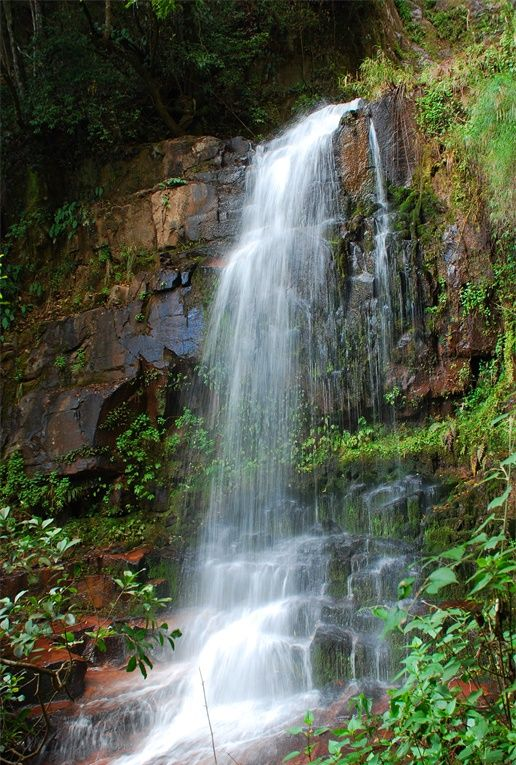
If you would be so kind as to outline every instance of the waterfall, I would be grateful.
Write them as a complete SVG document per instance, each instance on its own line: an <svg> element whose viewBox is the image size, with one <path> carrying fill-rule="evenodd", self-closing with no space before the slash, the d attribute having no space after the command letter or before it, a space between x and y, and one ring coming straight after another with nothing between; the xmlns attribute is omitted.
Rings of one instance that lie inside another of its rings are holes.
<svg viewBox="0 0 516 765"><path fill-rule="evenodd" d="M352 483L347 494L299 498L293 490L293 443L312 413L332 412L334 391L333 372L338 365L339 328L331 243L341 223L333 141L343 115L358 108L358 99L348 104L327 106L300 120L277 138L258 147L248 172L240 236L222 271L207 330L203 362L210 385L209 422L218 437L217 468L211 481L209 505L196 550L187 611L177 617L183 635L171 664L155 669L149 679L119 693L120 705L105 717L85 702L81 716L71 721L59 753L61 762L78 762L94 749L129 749L111 762L117 765L202 765L213 762L210 726L220 763L235 758L242 765L268 761L261 747L309 709L319 706L324 684L357 680L385 683L400 667L380 635L380 626L367 608L376 603L396 600L396 583L415 560L409 543L393 541L392 536L413 539L419 534L420 515L430 502L431 492L417 475L373 487ZM376 181L375 271L380 339L376 374L380 373L389 354L392 330L391 289L388 258L389 213L377 137L371 121L369 136Z"/></svg>
<svg viewBox="0 0 516 765"><path fill-rule="evenodd" d="M375 214L376 231L375 236L375 275L377 286L377 308L379 331L377 339L378 347L378 362L377 367L380 386L385 373L386 364L389 360L392 342L392 289L388 249L390 230L390 216L383 170L381 153L373 120L371 119L369 125L369 138L375 177L375 195L378 208Z"/></svg>
<svg viewBox="0 0 516 765"><path fill-rule="evenodd" d="M213 385L210 409L211 425L220 431L219 470L212 482L208 515L197 557L199 579L195 600L201 612L183 638L190 672L181 682L178 695L167 705L140 751L118 760L125 765L142 765L167 755L167 763L187 761L192 764L208 756L206 722L199 669L204 681L210 715L216 734L228 741L258 737L315 701L309 659L310 640L317 620L325 566L320 544L310 544L313 509L300 509L290 495L291 453L303 406L325 405L330 394L324 384L335 343L332 266L329 239L336 223L338 192L332 138L344 113L357 107L356 103L327 106L306 117L272 141L258 148L248 176L240 239L224 268L212 310L203 359Z"/></svg>

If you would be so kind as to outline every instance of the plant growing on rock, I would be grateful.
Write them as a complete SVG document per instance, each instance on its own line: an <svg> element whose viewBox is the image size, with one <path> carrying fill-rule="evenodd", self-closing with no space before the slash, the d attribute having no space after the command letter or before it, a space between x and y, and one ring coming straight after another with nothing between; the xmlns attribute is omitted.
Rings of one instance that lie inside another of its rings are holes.
<svg viewBox="0 0 516 765"><path fill-rule="evenodd" d="M69 479L65 477L59 477L57 473L53 472L48 475L40 473L30 476L25 472L24 462L20 452L15 452L4 463L0 463L0 504L11 504L16 503L22 510L34 512L47 517L53 515L63 509L73 497L74 491Z"/></svg>
<svg viewBox="0 0 516 765"><path fill-rule="evenodd" d="M516 461L516 453L511 453L485 480L503 482L503 491L489 503L486 517L468 540L426 561L428 573L411 605L405 605L415 582L411 577L399 584L400 605L394 609L376 608L374 613L384 621L386 632L401 632L409 641L409 650L398 678L401 684L388 692L388 709L382 714L373 712L373 702L362 695L355 700L355 711L351 718L329 735L328 754L313 759L313 743L306 759L319 765L389 765L394 762L433 765L477 765L514 762L516 757L516 613L516 544L508 529L513 487L511 473ZM449 586L457 587L461 579L465 581L464 600L438 603L435 598ZM293 751L286 759L292 759L302 753ZM309 722L310 736L313 732L312 718Z"/></svg>
<svg viewBox="0 0 516 765"><path fill-rule="evenodd" d="M180 632L157 620L156 613L169 599L158 598L152 585L139 582L137 573L126 571L112 580L115 594L106 615L98 620L95 629L83 629L78 623L85 610L67 563L70 552L80 540L68 538L50 519L45 520L5 506L0 511L0 543L3 552L0 567L0 579L3 585L12 584L0 601L0 723L1 729L0 758L2 762L16 764L28 761L42 751L53 731L48 707L60 694L72 698L71 684L78 665L84 665L85 660L74 653L80 644L87 643L83 656L92 656L95 650L106 651L106 640L117 637L123 640L128 659L126 669L130 672L138 667L144 678L152 667L151 650L167 643L173 648ZM130 600L133 610L143 613L144 625L112 618L121 599Z"/></svg>
<svg viewBox="0 0 516 765"><path fill-rule="evenodd" d="M124 467L125 482L137 503L143 501L151 501L155 498L153 487L157 479L161 464L158 458L158 447L162 437L162 420L157 426L153 425L148 415L142 414L137 416L129 426L116 440L116 446ZM125 509L130 509L131 505L127 504Z"/></svg>

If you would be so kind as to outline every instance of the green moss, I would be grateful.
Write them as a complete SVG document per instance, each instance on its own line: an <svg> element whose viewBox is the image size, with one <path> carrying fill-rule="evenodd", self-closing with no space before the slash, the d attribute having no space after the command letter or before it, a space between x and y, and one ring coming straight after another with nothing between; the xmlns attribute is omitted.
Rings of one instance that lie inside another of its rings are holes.
<svg viewBox="0 0 516 765"><path fill-rule="evenodd" d="M457 540L457 534L455 529L443 522L440 518L434 517L427 525L424 532L424 541L423 548L425 553L429 555L437 554L443 550L453 547Z"/></svg>
<svg viewBox="0 0 516 765"><path fill-rule="evenodd" d="M334 684L340 681L350 680L352 677L352 669L349 655L341 650L338 645L332 645L330 642L322 644L317 643L312 645L311 654L312 674L314 683L316 687L323 687L330 684Z"/></svg>
<svg viewBox="0 0 516 765"><path fill-rule="evenodd" d="M112 517L99 513L81 518L71 520L64 525L67 535L78 537L84 546L96 548L116 546L122 549L129 549L146 544L152 544L164 535L161 522L142 511L135 511L130 516L120 517Z"/></svg>
<svg viewBox="0 0 516 765"><path fill-rule="evenodd" d="M334 558L333 558L328 566L327 577L327 593L330 597L339 598L347 597L348 592L348 580L349 572L348 568L341 565L340 561Z"/></svg>
<svg viewBox="0 0 516 765"><path fill-rule="evenodd" d="M427 10L427 16L433 25L440 39L450 43L456 43L464 39L468 33L468 17L469 13L468 8L464 5L460 5L444 10Z"/></svg>
<svg viewBox="0 0 516 765"><path fill-rule="evenodd" d="M168 592L173 602L177 602L180 590L181 574L181 566L179 561L170 558L164 559L160 558L151 562L148 568L148 578L152 580L157 579L166 579Z"/></svg>

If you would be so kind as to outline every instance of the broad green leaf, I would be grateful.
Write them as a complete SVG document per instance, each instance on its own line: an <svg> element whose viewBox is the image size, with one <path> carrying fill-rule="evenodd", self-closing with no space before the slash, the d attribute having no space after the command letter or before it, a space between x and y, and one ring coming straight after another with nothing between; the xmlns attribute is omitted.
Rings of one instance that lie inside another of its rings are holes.
<svg viewBox="0 0 516 765"><path fill-rule="evenodd" d="M431 573L429 577L429 582L425 588L426 592L430 594L436 594L444 587L458 582L455 572L450 567L440 567Z"/></svg>
<svg viewBox="0 0 516 765"><path fill-rule="evenodd" d="M137 663L136 657L135 656L131 656L127 664L126 669L127 672L132 672L135 670Z"/></svg>
<svg viewBox="0 0 516 765"><path fill-rule="evenodd" d="M506 502L510 495L512 490L512 485L509 484L503 493L491 501L488 506L488 509L493 509L501 506Z"/></svg>
<svg viewBox="0 0 516 765"><path fill-rule="evenodd" d="M328 744L328 750L329 754L336 755L334 754L339 754L343 746L343 744L344 743L329 739Z"/></svg>
<svg viewBox="0 0 516 765"><path fill-rule="evenodd" d="M442 558L449 559L455 561L460 561L464 556L466 547L463 545L449 549L440 554Z"/></svg>

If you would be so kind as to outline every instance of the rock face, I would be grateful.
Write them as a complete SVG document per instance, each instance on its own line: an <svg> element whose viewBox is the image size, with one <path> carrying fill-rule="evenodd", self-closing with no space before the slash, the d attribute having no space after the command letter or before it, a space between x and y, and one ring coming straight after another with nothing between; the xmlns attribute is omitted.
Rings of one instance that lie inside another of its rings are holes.
<svg viewBox="0 0 516 765"><path fill-rule="evenodd" d="M89 218L95 222L83 227L69 247L79 265L73 277L79 288L82 269L101 252L113 263L123 262L129 278L111 288L105 305L44 324L38 338L21 337L3 356L3 391L1 444L10 451L20 448L28 468L72 474L110 468L101 448L110 445L101 425L112 410L126 403L154 414L171 404L164 389L169 375L192 366L197 361L205 323L205 309L220 266L219 257L229 249L235 230L250 144L242 139L225 142L215 138L184 137L140 149L131 160L100 168L99 181L105 188L103 200L94 205ZM147 269L138 271L128 260L143 260Z"/></svg>
<svg viewBox="0 0 516 765"><path fill-rule="evenodd" d="M464 285L488 279L491 274L490 252L486 225L466 219L457 209L450 210L450 180L442 163L429 164L416 128L412 105L396 90L374 103L363 105L346 115L336 141L336 156L340 178L343 219L335 255L341 290L340 328L341 346L339 369L334 372L345 395L344 418L353 424L360 414L380 416L386 411L385 393L396 389L407 405L401 414L410 417L429 409L446 410L450 399L462 393L478 371L479 363L492 355L496 340L496 322L489 323L477 313L465 317L460 298ZM385 207L380 204L370 132L371 122L374 126L380 150L380 166L385 194ZM383 211L388 222L385 244L388 255L385 278L380 275L378 232ZM387 301L382 293L382 278L388 279L390 295ZM456 223L448 223L452 212L457 218ZM413 186L415 172L419 181Z"/></svg>
<svg viewBox="0 0 516 765"><path fill-rule="evenodd" d="M29 468L73 474L110 469L105 452L111 444L101 426L110 413L125 403L153 414L178 410L178 396L165 387L170 376L191 369L198 358L205 322L205 311L224 257L236 235L246 167L252 148L246 140L188 136L135 149L129 158L95 169L95 181L104 194L89 210L87 219L64 248L71 263L70 291L83 296L89 310L64 310L62 319L40 323L36 337L23 332L4 352L2 360L2 417L0 445L5 453L20 448ZM496 325L487 325L478 315L464 316L459 302L462 286L490 273L488 241L482 227L461 219L436 228L433 218L405 221L395 195L414 193L410 186L415 170L422 172L421 149L410 105L395 91L374 104L361 103L356 111L347 114L334 142L340 180L343 217L332 244L340 291L338 368L331 371L337 409L351 425L360 414L383 416L385 392L396 389L407 404L405 414L424 413L431 407L446 408L448 399L462 392L494 348ZM381 168L388 201L389 227L386 240L391 294L388 365L383 363L381 348L381 287L377 265L379 204L370 135L373 120L381 152ZM449 192L442 168L427 175L435 204L446 210ZM93 297L87 281L96 268L96 281ZM102 306L92 299L105 292ZM446 302L441 300L442 285L446 287Z"/></svg>

